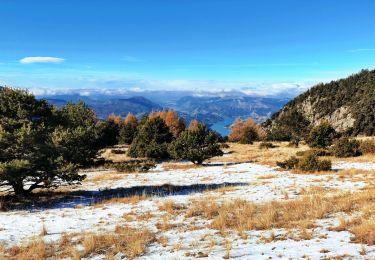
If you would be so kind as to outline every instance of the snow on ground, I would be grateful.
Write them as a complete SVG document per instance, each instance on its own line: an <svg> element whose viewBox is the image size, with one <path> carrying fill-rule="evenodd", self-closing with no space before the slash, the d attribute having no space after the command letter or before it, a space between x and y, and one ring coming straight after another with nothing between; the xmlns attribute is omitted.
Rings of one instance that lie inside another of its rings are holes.
<svg viewBox="0 0 375 260"><path fill-rule="evenodd" d="M229 200L237 198L253 202L265 202L275 200L282 200L287 193L289 200L300 196L300 191L315 186L330 189L336 189L352 191L358 190L367 185L364 181L353 181L343 178L337 178L333 174L296 174L270 167L251 163L246 163L227 165L219 163L210 166L180 170L166 170L160 165L149 173L131 174L116 174L117 178L108 179L108 181L90 181L99 176L112 173L108 171L87 172L88 178L82 186L76 187L75 191L83 190L96 192L104 190L108 191L127 188L146 187L150 190L159 188L166 184L183 187L172 194L155 194L138 203L132 204L117 203L107 204L97 207L88 205L74 208L75 205L62 203L59 207L42 209L34 211L18 210L0 213L0 243L9 246L22 243L26 243L40 234L44 226L47 231L45 241L57 241L63 233L79 233L87 231L112 231L117 224L126 222L123 216L130 213L141 213L150 212L157 216L147 221L138 220L127 223L134 227L144 226L156 232L155 224L159 219L158 205L164 201L171 200L181 204L187 204L193 199L212 195L221 200ZM273 257L299 259L306 256L316 259L347 255L361 258L359 252L363 245L350 243L351 234L347 232L328 231L326 227L334 225L338 218L332 218L321 221L323 226L313 229L314 238L310 240L295 241L290 239L284 240L277 240L267 243L259 241L262 237L267 236L270 231L248 231L246 239L241 238L234 232L230 236L231 244L230 257L240 259L263 259ZM152 244L141 259L170 259L193 258L202 255L206 256L210 259L222 258L226 254L224 238L217 234L216 230L206 229L207 220L196 220L202 227L194 231L184 228L184 218L175 219L177 227L157 235L168 238L168 245L164 247L157 243ZM334 169L356 169L375 170L375 164L367 163L353 163L343 162L334 165ZM375 258L375 246L366 246L368 258ZM231 189L219 192L214 189L225 186ZM276 237L286 231L281 230L273 230Z"/></svg>
<svg viewBox="0 0 375 260"><path fill-rule="evenodd" d="M340 162L335 164L334 164L332 168L335 170L351 169L368 170L375 170L375 163L353 162Z"/></svg>

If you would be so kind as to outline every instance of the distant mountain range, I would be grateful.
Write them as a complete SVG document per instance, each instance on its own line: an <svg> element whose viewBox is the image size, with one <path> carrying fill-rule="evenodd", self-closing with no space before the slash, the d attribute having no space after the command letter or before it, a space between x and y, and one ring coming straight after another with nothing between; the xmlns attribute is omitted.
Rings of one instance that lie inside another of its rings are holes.
<svg viewBox="0 0 375 260"><path fill-rule="evenodd" d="M204 122L209 126L215 128L215 125L221 125L217 130L222 134L226 135L228 130L226 126L237 117L251 117L260 122L264 121L288 102L289 98L277 98L250 96L237 92L228 92L217 94L210 93L203 95L198 95L192 92L182 91L149 91L137 93L128 93L121 95L96 94L92 95L80 95L79 93L39 96L39 98L45 98L51 103L57 106L61 106L65 104L69 101L75 102L82 99L87 105L95 111L98 117L103 119L112 113L124 116L130 111L139 117L144 113L169 108L175 109L179 115L183 117L187 123L194 118ZM219 124L224 121L225 126Z"/></svg>

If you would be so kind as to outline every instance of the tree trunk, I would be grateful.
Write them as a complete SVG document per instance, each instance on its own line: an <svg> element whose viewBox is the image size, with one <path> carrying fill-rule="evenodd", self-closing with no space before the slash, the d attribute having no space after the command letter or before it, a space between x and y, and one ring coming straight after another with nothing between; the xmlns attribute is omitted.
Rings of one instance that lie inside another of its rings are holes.
<svg viewBox="0 0 375 260"><path fill-rule="evenodd" d="M14 191L16 195L20 197L24 197L29 194L29 191L24 189L23 184L22 184L17 183L12 185Z"/></svg>

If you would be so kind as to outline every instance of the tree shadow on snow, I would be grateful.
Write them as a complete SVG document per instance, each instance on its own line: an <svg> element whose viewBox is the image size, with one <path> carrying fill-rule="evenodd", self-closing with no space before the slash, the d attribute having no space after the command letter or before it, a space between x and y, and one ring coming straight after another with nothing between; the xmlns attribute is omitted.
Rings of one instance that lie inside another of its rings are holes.
<svg viewBox="0 0 375 260"><path fill-rule="evenodd" d="M122 188L108 189L96 191L85 191L85 190L66 192L52 192L35 194L27 199L20 200L10 196L6 198L8 210L20 210L35 211L48 209L67 208L74 208L78 206L89 206L102 201L114 198L123 198L138 195L143 195L147 197L161 197L182 195L186 195L194 193L200 193L206 191L213 191L220 188L225 187L245 186L249 184L240 182L236 183L226 183L212 184L173 185L169 184L148 186L138 186L126 188Z"/></svg>

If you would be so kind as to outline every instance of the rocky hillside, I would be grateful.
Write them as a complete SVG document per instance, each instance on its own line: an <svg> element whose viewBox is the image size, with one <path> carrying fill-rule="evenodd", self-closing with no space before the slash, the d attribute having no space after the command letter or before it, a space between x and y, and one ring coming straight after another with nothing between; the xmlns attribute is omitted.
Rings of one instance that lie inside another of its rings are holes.
<svg viewBox="0 0 375 260"><path fill-rule="evenodd" d="M367 135L375 135L375 70L362 70L362 71L347 78L324 84L317 85L290 101L278 112L265 122L264 126L269 129L283 128L287 128L293 118L305 122L302 124L306 128L316 125L325 120L329 121L336 130L342 132L347 132L354 135L362 134Z"/></svg>
<svg viewBox="0 0 375 260"><path fill-rule="evenodd" d="M256 97L243 95L243 96L206 97L186 96L176 101L175 108L179 111L186 113L195 118L211 118L217 121L221 121L227 118L240 117L251 117L258 122L263 122L282 107L288 100L284 98L278 98Z"/></svg>

